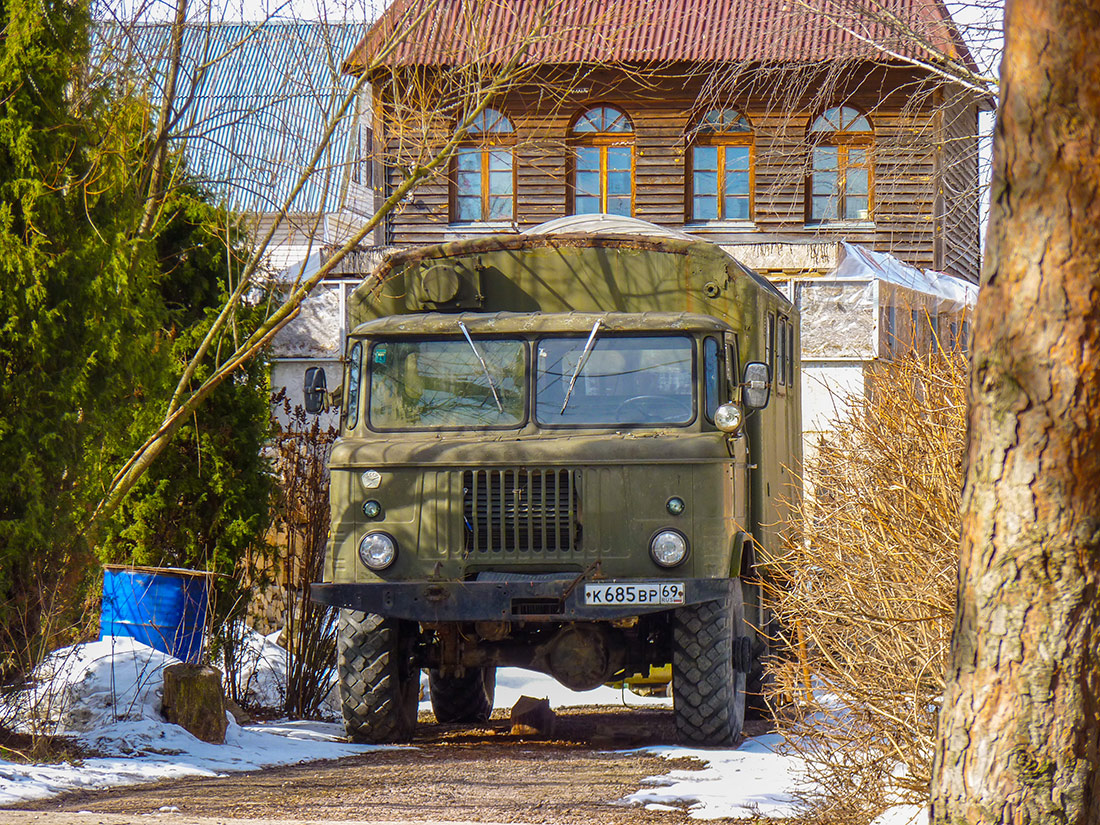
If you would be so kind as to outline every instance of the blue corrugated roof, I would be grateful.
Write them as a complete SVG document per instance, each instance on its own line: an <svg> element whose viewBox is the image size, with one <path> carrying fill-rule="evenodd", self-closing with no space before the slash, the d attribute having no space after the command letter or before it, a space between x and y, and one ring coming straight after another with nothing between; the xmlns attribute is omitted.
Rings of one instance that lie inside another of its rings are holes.
<svg viewBox="0 0 1100 825"><path fill-rule="evenodd" d="M364 33L364 24L334 24L291 22L268 22L264 24L188 25L183 40L181 71L177 80L175 133L185 144L190 170L238 211L271 212L282 206L354 81L340 72L341 64ZM104 64L127 72L139 85L148 83L147 95L156 109L163 98L171 29L167 24L99 27L95 50L105 57ZM355 153L355 107L353 103L340 122L322 160L291 208L292 212L336 211L340 206Z"/></svg>

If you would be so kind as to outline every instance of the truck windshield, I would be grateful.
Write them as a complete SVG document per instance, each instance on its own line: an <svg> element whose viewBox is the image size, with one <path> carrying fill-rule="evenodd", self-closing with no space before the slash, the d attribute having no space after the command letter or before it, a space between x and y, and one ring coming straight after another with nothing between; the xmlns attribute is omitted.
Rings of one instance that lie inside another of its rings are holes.
<svg viewBox="0 0 1100 825"><path fill-rule="evenodd" d="M568 404L562 409L569 383L583 354L587 337L543 338L537 344L536 383L536 420L543 425L601 426L675 424L687 424L693 420L695 408L692 340L682 336L616 336L605 333L596 339L588 359L579 372Z"/></svg>
<svg viewBox="0 0 1100 825"><path fill-rule="evenodd" d="M369 361L370 375L370 424L376 429L403 429L481 427L519 427L525 418L525 349L523 341L508 339L476 339L476 352L464 338L453 340L379 342L372 347Z"/></svg>

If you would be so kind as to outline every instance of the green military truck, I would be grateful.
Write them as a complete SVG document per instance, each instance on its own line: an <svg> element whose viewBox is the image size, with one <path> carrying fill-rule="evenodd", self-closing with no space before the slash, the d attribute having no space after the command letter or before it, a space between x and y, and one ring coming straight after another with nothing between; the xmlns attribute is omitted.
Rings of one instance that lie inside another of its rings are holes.
<svg viewBox="0 0 1100 825"><path fill-rule="evenodd" d="M761 549L775 549L783 500L797 494L800 457L799 343L796 310L778 290L716 246L687 238L562 235L495 236L446 244L391 256L353 295L341 399L340 437L331 452L331 534L322 578L312 589L312 599L339 608L338 668L345 727L353 741L407 741L415 728L421 671L428 669L432 707L439 722L482 722L491 712L496 667L517 666L547 673L575 691L640 677L671 664L675 721L683 742L718 746L737 740L767 645L759 587L751 574ZM324 372L312 369L307 375L307 406L317 411L326 395Z"/></svg>

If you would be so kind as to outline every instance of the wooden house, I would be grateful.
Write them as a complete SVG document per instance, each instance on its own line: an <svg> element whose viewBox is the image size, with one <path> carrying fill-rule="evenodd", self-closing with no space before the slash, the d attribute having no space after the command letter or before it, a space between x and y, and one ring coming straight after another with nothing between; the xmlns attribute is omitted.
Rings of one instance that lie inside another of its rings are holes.
<svg viewBox="0 0 1100 825"><path fill-rule="evenodd" d="M891 254L907 264L977 281L979 262L978 114L990 104L977 93L942 78L935 61L947 59L974 64L941 0L882 0L895 23L815 13L814 4L772 0L394 0L344 63L348 73L370 71L378 200L386 197L414 165L451 137L463 119L471 125L450 164L441 166L389 217L377 241L380 245L423 245L484 233L517 232L563 216L602 213L631 216L748 252L757 267L771 276L796 277L813 271L813 246L844 241ZM507 75L499 93L485 101L485 77Z"/></svg>

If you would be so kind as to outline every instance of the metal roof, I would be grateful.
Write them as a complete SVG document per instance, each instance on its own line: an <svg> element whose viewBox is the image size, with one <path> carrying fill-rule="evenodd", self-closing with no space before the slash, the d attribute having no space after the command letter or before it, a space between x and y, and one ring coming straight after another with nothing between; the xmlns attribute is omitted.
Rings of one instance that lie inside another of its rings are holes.
<svg viewBox="0 0 1100 825"><path fill-rule="evenodd" d="M260 213L281 209L353 82L340 71L342 62L363 33L363 24L353 25L270 21L263 24L191 24L185 29L176 98L177 126L172 130L185 145L189 171L237 210ZM108 24L96 27L94 49L100 57L100 71L120 76L138 87L157 111L164 94L171 28L169 24L147 24L122 27ZM289 211L303 213L338 210L344 194L355 140L354 103L340 120L323 157Z"/></svg>
<svg viewBox="0 0 1100 825"><path fill-rule="evenodd" d="M871 43L882 45L907 58L929 58L929 53L912 38L898 35L896 27L856 13L863 4L834 0L811 0L814 10L794 0L394 0L350 55L345 69L357 72L392 39L398 41L384 61L385 65L450 65L474 61L489 62L506 60L520 47L528 48L522 63L637 63L675 61L758 62L806 62L846 58L882 58L882 51ZM933 47L970 65L973 61L941 0L878 0L883 12L905 22Z"/></svg>

